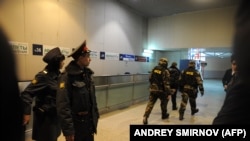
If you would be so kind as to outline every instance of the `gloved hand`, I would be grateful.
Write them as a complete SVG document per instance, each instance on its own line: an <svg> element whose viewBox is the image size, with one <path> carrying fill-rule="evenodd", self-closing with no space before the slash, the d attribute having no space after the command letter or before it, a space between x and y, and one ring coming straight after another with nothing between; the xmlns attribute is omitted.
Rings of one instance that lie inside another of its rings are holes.
<svg viewBox="0 0 250 141"><path fill-rule="evenodd" d="M175 93L176 89L170 89L171 96L172 95Z"/></svg>
<svg viewBox="0 0 250 141"><path fill-rule="evenodd" d="M204 91L203 91L200 92L202 97L204 95Z"/></svg>

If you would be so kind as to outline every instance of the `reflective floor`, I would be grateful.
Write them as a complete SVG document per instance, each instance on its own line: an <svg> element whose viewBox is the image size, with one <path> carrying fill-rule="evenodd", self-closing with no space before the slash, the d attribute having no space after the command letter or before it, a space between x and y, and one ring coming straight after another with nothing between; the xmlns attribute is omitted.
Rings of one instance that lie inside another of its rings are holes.
<svg viewBox="0 0 250 141"><path fill-rule="evenodd" d="M214 118L218 112L223 102L225 95L222 85L221 80L208 79L204 81L204 85L205 93L202 98L199 93L197 100L197 107L200 111L193 116L191 116L191 112L190 107L188 104L184 117L184 121L180 121L178 118L178 111L172 111L172 104L169 100L168 107L168 112L170 115L169 119L163 120L161 118L160 103L159 99L154 107L148 120L149 124L160 124L164 125L171 124L197 124L195 125L202 124L211 124ZM127 108L114 111L109 113L103 114L101 116L98 124L97 135L95 135L95 141L129 141L129 125L134 124L142 124L143 115L146 107L147 101L131 106ZM26 141L32 141L30 136L31 132L26 133ZM181 99L180 93L179 92L177 98L178 108L180 103ZM62 134L57 141L65 141L65 140Z"/></svg>

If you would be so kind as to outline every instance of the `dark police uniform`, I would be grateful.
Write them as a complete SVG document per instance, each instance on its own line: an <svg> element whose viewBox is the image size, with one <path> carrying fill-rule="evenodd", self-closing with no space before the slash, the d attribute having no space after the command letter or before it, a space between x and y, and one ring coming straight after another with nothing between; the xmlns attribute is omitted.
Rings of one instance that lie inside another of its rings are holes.
<svg viewBox="0 0 250 141"><path fill-rule="evenodd" d="M159 65L154 68L151 73L149 78L150 84L150 90L149 101L146 107L143 120L143 124L148 124L148 120L147 120L158 98L159 98L161 102L160 107L161 105L162 119L165 119L169 117L169 115L167 112L167 108L168 98L167 100L168 95L171 95L170 86L170 76L169 72L167 68L168 63L166 58L161 58L159 62Z"/></svg>
<svg viewBox="0 0 250 141"><path fill-rule="evenodd" d="M76 141L93 140L94 133L97 133L97 127L99 116L98 107L97 107L95 91L95 86L92 77L94 73L90 68L86 67L82 68L77 64L76 60L75 60L72 60L67 67L66 65L65 71L60 78L59 83L59 88L57 96L57 104L58 114L60 117L62 127L62 131L65 137L73 135L75 140ZM83 49L86 45L79 47L76 52ZM77 59L77 55L73 55L75 59Z"/></svg>
<svg viewBox="0 0 250 141"><path fill-rule="evenodd" d="M21 98L23 102L24 110L24 115L30 115L32 109L33 111L33 118L32 139L38 141L56 141L59 136L61 132L60 123L59 125L56 109L56 94L58 83L57 81L60 74L59 68L51 69L52 66L47 65L44 70L35 75L35 77L29 85L25 89L21 94ZM54 48L47 53L43 59L46 63L50 64L52 60L58 60L57 63L59 64L61 60L65 59L64 54L63 56L58 48ZM33 108L32 107L33 98L35 98L35 103Z"/></svg>
<svg viewBox="0 0 250 141"><path fill-rule="evenodd" d="M176 61L175 63L174 61L170 67L169 66L170 78L170 87L171 89L175 89L174 93L171 96L172 106L172 110L177 110L176 96L178 91L179 83L179 78L181 73L179 69L176 67L177 65Z"/></svg>
<svg viewBox="0 0 250 141"><path fill-rule="evenodd" d="M225 99L221 108L217 116L213 119L213 124L236 125L240 124L247 128L250 124L250 114L249 110L250 96L249 92L250 82L249 84L250 77L249 73L250 67L250 62L249 64L250 59L249 50L250 42L249 38L250 38L250 0L241 0L235 18L235 32L232 51L233 50L235 56L235 60L237 63L237 71L234 75L228 90L227 90Z"/></svg>
<svg viewBox="0 0 250 141"><path fill-rule="evenodd" d="M228 85L228 84L233 76L233 74L232 69L227 69L225 72L224 76L223 74L222 82L223 86ZM226 89L225 90L226 92Z"/></svg>
<svg viewBox="0 0 250 141"><path fill-rule="evenodd" d="M198 109L196 107L196 100L198 92L198 88L202 96L204 93L203 81L200 74L198 70L195 69L195 62L191 60L189 63L189 67L183 71L182 71L180 79L180 90L182 94L182 100L180 105L179 114L179 119L182 120L184 119L184 113L187 105L188 99L190 104L191 110L191 115L193 115L198 112Z"/></svg>

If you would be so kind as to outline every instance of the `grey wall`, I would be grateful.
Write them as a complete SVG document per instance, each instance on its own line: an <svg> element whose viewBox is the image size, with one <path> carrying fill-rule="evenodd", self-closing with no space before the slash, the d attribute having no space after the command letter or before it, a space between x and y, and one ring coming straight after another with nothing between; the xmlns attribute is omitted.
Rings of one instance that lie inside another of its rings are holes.
<svg viewBox="0 0 250 141"><path fill-rule="evenodd" d="M236 7L225 7L216 9L192 12L172 15L168 16L149 19L148 28L148 48L154 50L159 50L155 52L159 52L156 56L156 60L162 57L167 57L170 64L174 61L178 62L182 59L190 59L188 55L188 49L193 48L199 48L203 49L210 48L226 48L230 49L232 45L232 38L234 31L233 23ZM221 79L223 74L226 69L230 67L230 57L223 58L207 56L206 61L208 65L204 69L204 78L217 78Z"/></svg>
<svg viewBox="0 0 250 141"><path fill-rule="evenodd" d="M93 57L90 67L95 71L95 75L109 75L124 74L124 72L137 73L144 73L150 71L153 66L157 64L160 57L167 57L171 63L173 61L179 62L180 59L187 59L188 54L186 49L191 48L222 47L230 47L233 30L232 25L234 11L233 7L197 12L180 14L166 17L161 17L153 19L145 19L126 7L122 5L115 0L45 0L2 0L6 3L1 3L0 10L0 23L4 28L11 41L27 43L29 52L28 54L16 54L19 81L31 80L37 72L41 70L46 65L42 60L42 56L36 56L32 55L32 44L38 44L63 47L71 49L79 46L86 38L88 46L91 50L118 53L142 55L143 49L150 47L154 45L165 51L157 51L150 57L150 63L144 62L117 61L115 60L101 60ZM210 72L219 72L225 69L222 65L212 65L218 60L211 60L206 68ZM71 61L71 58L67 58L65 64ZM181 49L183 50L167 51L170 49ZM220 64L227 64L228 59L224 61ZM211 76L213 74L205 73Z"/></svg>
<svg viewBox="0 0 250 141"><path fill-rule="evenodd" d="M147 19L137 15L114 0L48 0L11 0L13 1L6 0L6 2L1 4L0 13L0 23L3 26L11 41L29 44L28 45L29 54L16 54L18 65L18 72L19 80L31 80L37 72L41 70L46 65L42 60L42 56L34 56L32 53L32 44L39 44L51 46L56 46L68 48L73 48L78 47L86 38L88 47L92 50L99 52L102 51L114 53L120 53L137 55L141 55L147 43ZM90 67L95 71L95 75L107 75L124 74L124 72L139 73L143 73L150 68L150 63L142 62L129 62L113 60L110 61L93 58ZM67 58L65 63L66 65L72 58Z"/></svg>
<svg viewBox="0 0 250 141"><path fill-rule="evenodd" d="M201 11L191 12L162 17L150 19L148 29L148 43L151 49L167 49L167 50L171 49L194 48L211 48L226 47L230 47L232 42L232 36L234 31L233 24L236 7L227 7L221 8Z"/></svg>

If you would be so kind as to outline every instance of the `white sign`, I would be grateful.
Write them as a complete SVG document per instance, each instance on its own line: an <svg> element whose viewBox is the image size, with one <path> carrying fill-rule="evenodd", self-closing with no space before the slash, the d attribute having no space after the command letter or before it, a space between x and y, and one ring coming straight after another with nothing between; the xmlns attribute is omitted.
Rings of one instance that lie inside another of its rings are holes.
<svg viewBox="0 0 250 141"><path fill-rule="evenodd" d="M68 56L71 52L71 48L61 47L59 47L63 55ZM48 51L56 47L56 46L47 45L43 45L43 48L44 56L47 52L48 54Z"/></svg>
<svg viewBox="0 0 250 141"><path fill-rule="evenodd" d="M99 57L99 52L91 50L90 55L91 59L94 58L94 59L98 59Z"/></svg>
<svg viewBox="0 0 250 141"><path fill-rule="evenodd" d="M21 54L28 54L28 43L14 42L10 42L10 44L14 52L14 53Z"/></svg>
<svg viewBox="0 0 250 141"><path fill-rule="evenodd" d="M105 60L119 60L119 53L115 53L105 52Z"/></svg>
<svg viewBox="0 0 250 141"><path fill-rule="evenodd" d="M69 53L73 52L71 50L73 49L64 47L59 47L63 55L67 56L71 54Z"/></svg>

